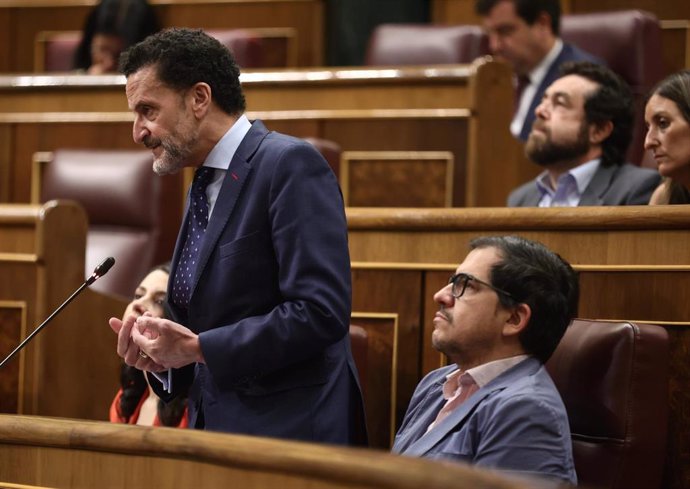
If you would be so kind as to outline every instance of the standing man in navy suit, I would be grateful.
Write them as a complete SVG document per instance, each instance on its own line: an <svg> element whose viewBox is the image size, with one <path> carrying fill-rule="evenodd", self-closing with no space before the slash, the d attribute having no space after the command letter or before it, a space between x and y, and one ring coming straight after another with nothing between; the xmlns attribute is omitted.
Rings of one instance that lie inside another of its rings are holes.
<svg viewBox="0 0 690 489"><path fill-rule="evenodd" d="M248 121L237 66L228 49L199 30L171 29L150 37L123 53L120 68L127 78L126 93L130 109L134 112L133 140L153 150L155 172L162 175L193 166L196 172L173 258L167 297L173 320L144 317L109 320L118 337L117 351L126 363L147 371L154 390L165 400L189 390L189 425L194 428L338 444L362 442L363 405L348 337L351 302L350 266L344 208L336 177L318 152L305 141L268 131L260 121Z"/></svg>
<svg viewBox="0 0 690 489"><path fill-rule="evenodd" d="M417 386L400 429L396 435L393 451L403 455L454 460L513 473L546 476L575 484L577 480L574 466L568 417L558 392L543 365L554 351L576 312L579 290L576 274L568 263L539 243L518 237L480 237L470 243L470 252L446 285L433 296L440 307L434 318L433 347L448 357L452 365L432 371Z"/></svg>
<svg viewBox="0 0 690 489"><path fill-rule="evenodd" d="M476 12L481 18L489 39L489 49L496 58L504 60L512 66L515 73L516 101L514 116L510 128L512 135L523 141L527 140L534 120L534 110L541 100L545 90L558 76L560 65L568 61L587 61L603 63L598 59L573 45L563 42L559 37L561 8L559 0L477 0L475 7Z"/></svg>

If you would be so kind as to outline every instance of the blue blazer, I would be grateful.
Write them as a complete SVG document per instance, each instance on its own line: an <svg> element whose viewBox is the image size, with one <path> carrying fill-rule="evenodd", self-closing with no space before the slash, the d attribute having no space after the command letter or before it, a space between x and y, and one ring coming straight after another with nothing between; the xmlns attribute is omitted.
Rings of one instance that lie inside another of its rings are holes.
<svg viewBox="0 0 690 489"><path fill-rule="evenodd" d="M442 387L447 375L458 367L454 365L436 370L427 375L416 388L401 427L396 436L393 451L405 455L456 460L513 473L552 477L575 484L577 480L574 466L569 425L564 405L550 377L541 363L536 358L528 358L503 373L476 392L430 431L425 432L444 404Z"/></svg>
<svg viewBox="0 0 690 489"><path fill-rule="evenodd" d="M530 105L521 130L519 136L519 140L526 141L531 131L532 125L535 119L535 111L542 99L545 91L559 76L560 67L563 63L571 61L588 61L604 65L607 64L601 60L569 43L563 42L563 47L561 51L549 68L545 76L536 91Z"/></svg>
<svg viewBox="0 0 690 489"><path fill-rule="evenodd" d="M174 371L172 396L189 391L190 426L209 430L342 444L353 443L362 432L363 404L348 339L351 305L351 281L346 219L337 179L322 156L306 141L268 131L260 121L255 121L232 159L209 222L203 244L187 312L170 303L173 319L198 334L206 364L194 364ZM169 290L180 258L187 226L185 217L173 256ZM167 399L158 382L153 382L157 393Z"/></svg>

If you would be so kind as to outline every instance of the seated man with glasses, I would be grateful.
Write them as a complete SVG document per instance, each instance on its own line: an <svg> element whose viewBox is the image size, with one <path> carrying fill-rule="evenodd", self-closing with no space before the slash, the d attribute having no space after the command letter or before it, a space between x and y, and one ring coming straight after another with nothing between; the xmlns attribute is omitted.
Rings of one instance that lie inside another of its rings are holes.
<svg viewBox="0 0 690 489"><path fill-rule="evenodd" d="M396 435L393 451L404 455L451 459L518 474L546 476L576 484L567 413L557 390L543 365L555 349L576 312L579 293L577 276L568 263L541 244L518 237L481 237L470 242L470 252L447 284L433 296L440 307L434 318L433 346L448 357L452 365L431 372L417 386L400 429Z"/></svg>

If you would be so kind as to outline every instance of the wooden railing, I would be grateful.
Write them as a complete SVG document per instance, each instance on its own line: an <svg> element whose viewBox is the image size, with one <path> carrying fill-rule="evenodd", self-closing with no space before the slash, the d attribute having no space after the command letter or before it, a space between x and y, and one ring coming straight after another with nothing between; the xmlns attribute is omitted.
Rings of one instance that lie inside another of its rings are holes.
<svg viewBox="0 0 690 489"><path fill-rule="evenodd" d="M364 489L444 489L448 488L499 489L554 488L562 486L544 481L511 480L492 472L459 464L404 457L378 451L283 441L274 439L167 428L147 428L136 426L32 417L0 416L0 487L39 487L58 489L89 487L109 488L122 487L194 487L199 489L231 486L236 487L299 489L306 487L317 489L355 488Z"/></svg>

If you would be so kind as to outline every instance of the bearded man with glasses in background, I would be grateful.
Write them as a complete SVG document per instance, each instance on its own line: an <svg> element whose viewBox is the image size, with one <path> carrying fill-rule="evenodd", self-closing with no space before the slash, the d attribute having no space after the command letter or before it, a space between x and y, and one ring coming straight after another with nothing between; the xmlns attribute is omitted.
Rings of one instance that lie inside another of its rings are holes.
<svg viewBox="0 0 690 489"><path fill-rule="evenodd" d="M433 296L440 307L434 318L433 347L446 355L452 364L429 373L416 388L401 427L396 436L393 451L404 455L451 459L515 474L544 476L575 484L577 480L574 467L567 413L555 386L544 367L576 313L579 294L577 276L568 263L539 243L521 237L480 237L470 243L470 252L446 285Z"/></svg>

